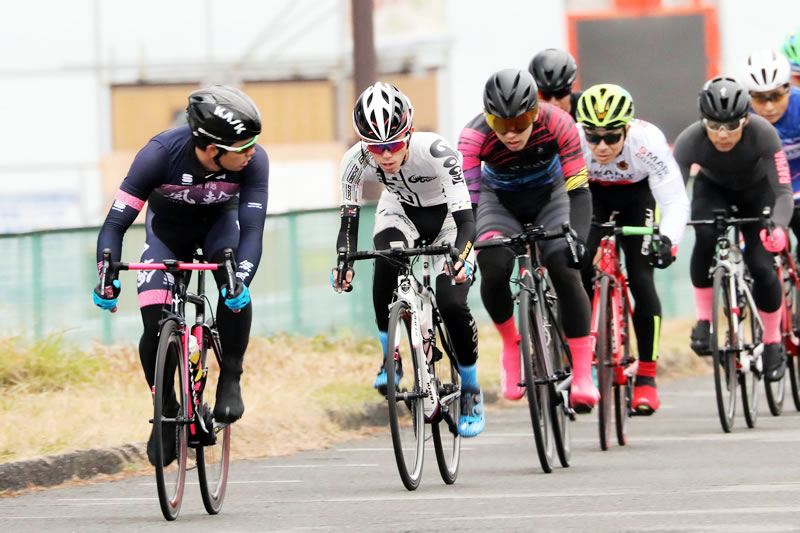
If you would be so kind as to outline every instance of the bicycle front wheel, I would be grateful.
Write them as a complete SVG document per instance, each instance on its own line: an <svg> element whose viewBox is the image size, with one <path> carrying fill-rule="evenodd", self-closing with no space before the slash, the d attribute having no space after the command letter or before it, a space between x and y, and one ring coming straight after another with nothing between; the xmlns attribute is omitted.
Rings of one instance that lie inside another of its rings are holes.
<svg viewBox="0 0 800 533"><path fill-rule="evenodd" d="M411 338L411 311L408 304L401 300L394 303L391 308L388 329L387 354L385 367L387 375L387 399L393 446L399 474L404 485L409 490L415 490L419 485L421 479L424 453L425 429L423 405L424 392L419 381L418 362ZM411 378L412 386L410 390L394 387L396 373L394 360L399 360L401 356L405 356L405 365L412 365L405 373Z"/></svg>
<svg viewBox="0 0 800 533"><path fill-rule="evenodd" d="M614 388L615 424L618 445L623 446L627 444L627 431L632 409L633 376L626 374L625 370L636 361L631 349L630 323L631 319L628 303L623 294L622 301L622 322L621 326L623 357L622 364L615 369L616 382Z"/></svg>
<svg viewBox="0 0 800 533"><path fill-rule="evenodd" d="M734 331L728 273L724 268L717 268L713 273L712 298L711 345L713 360L716 398L720 422L724 432L730 432L733 426L736 402L737 372L737 340L734 336Z"/></svg>
<svg viewBox="0 0 800 533"><path fill-rule="evenodd" d="M156 443L164 443L156 447L156 479L160 506L165 519L171 521L176 519L181 507L184 491L187 462L187 428L189 400L185 392L186 371L183 358L183 344L177 322L169 319L161 328L157 352L154 395L153 437Z"/></svg>
<svg viewBox="0 0 800 533"><path fill-rule="evenodd" d="M552 473L554 444L550 419L550 394L545 380L537 385L537 378L542 377L541 370L541 357L545 357L545 349L540 341L543 337L543 326L541 318L541 307L537 302L533 302L528 287L523 287L519 296L519 320L520 346L526 391L533 432L540 464L545 473Z"/></svg>
<svg viewBox="0 0 800 533"><path fill-rule="evenodd" d="M786 305L792 307L788 313L791 323L786 331L790 333L790 341L785 343L786 347L787 365L786 373L789 373L791 387L792 397L796 410L800 411L800 364L798 361L798 343L797 338L800 333L800 292L794 282L794 278L790 277L791 289L787 292Z"/></svg>
<svg viewBox="0 0 800 533"><path fill-rule="evenodd" d="M221 509L225 495L229 470L231 425L218 423L209 420L211 426L210 430L214 432L215 438L214 444L199 446L196 451L200 491L206 511L210 514L218 514ZM201 361L204 365L208 365L207 355L210 353L214 355L217 362L221 361L222 352L217 335L212 335L210 329L206 326L204 333ZM200 402L208 410L208 405L204 405L201 397Z"/></svg>
<svg viewBox="0 0 800 533"><path fill-rule="evenodd" d="M600 444L601 450L607 450L609 446L611 437L611 407L614 400L612 393L612 386L615 376L612 360L613 355L612 340L614 333L612 318L613 320L610 279L604 275L600 281L599 289L598 330L598 337L595 352L596 366L600 396L598 414Z"/></svg>
<svg viewBox="0 0 800 533"><path fill-rule="evenodd" d="M559 326L559 314L557 310L557 303L548 306L548 313L549 323L546 327L547 341L547 353L550 358L550 367L557 380L550 383L549 389L550 395L550 415L555 446L562 467L568 467L571 457L571 442L570 419L568 411L569 401L566 389L562 392L559 388L568 374L569 367Z"/></svg>
<svg viewBox="0 0 800 533"><path fill-rule="evenodd" d="M433 374L432 378L437 387L442 411L441 420L432 424L431 428L437 462L442 479L447 484L453 484L457 478L460 459L461 443L461 438L458 432L458 424L460 413L460 397L461 393L460 376L456 362L447 354L454 354L449 334L444 324L440 324L439 330L442 347L447 347L444 354L431 366Z"/></svg>
<svg viewBox="0 0 800 533"><path fill-rule="evenodd" d="M755 348L762 345L762 335L755 315L758 311L747 302L742 309L742 319L739 324L739 339L737 344L740 348L739 357L739 377L744 416L746 423L749 428L755 427L758 413L758 385L761 375L756 366ZM766 382L766 388L770 390L770 384Z"/></svg>

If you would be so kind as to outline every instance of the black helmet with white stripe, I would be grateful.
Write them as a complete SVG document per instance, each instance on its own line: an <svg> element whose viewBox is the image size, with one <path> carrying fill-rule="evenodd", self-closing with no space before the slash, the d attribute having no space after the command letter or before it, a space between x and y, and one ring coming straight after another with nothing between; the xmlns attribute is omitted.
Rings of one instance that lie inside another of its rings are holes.
<svg viewBox="0 0 800 533"><path fill-rule="evenodd" d="M411 130L413 117L413 109L408 98L396 87L387 83L378 82L367 88L359 97L355 105L353 113L353 125L356 132L361 139L369 143L386 143L404 136Z"/></svg>
<svg viewBox="0 0 800 533"><path fill-rule="evenodd" d="M233 87L221 85L214 85L191 92L188 98L188 105L186 110L187 120L198 146L202 148L210 144L230 145L239 141L251 139L261 133L262 126L260 113L256 105L251 98L242 91Z"/></svg>
<svg viewBox="0 0 800 533"><path fill-rule="evenodd" d="M701 116L709 120L721 122L728 122L740 119L748 115L750 108L750 96L746 89L734 79L729 77L715 77L705 83L698 95L698 105Z"/></svg>

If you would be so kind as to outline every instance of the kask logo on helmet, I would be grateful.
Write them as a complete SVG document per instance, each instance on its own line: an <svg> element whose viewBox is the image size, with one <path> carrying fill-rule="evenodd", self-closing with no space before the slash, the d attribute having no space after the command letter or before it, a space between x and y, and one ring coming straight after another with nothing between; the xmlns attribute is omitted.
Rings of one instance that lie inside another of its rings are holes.
<svg viewBox="0 0 800 533"><path fill-rule="evenodd" d="M227 121L234 129L237 134L240 134L247 129L239 118L234 120L234 116L233 112L221 106L217 105L213 113L214 115L219 117Z"/></svg>

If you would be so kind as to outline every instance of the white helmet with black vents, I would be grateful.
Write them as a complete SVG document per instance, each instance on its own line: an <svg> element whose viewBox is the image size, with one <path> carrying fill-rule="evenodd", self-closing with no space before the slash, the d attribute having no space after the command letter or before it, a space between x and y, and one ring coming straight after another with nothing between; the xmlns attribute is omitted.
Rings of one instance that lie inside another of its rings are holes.
<svg viewBox="0 0 800 533"><path fill-rule="evenodd" d="M741 80L746 89L755 92L768 92L790 83L791 75L791 67L787 58L778 52L768 49L759 49L750 54L746 61L745 70Z"/></svg>
<svg viewBox="0 0 800 533"><path fill-rule="evenodd" d="M403 137L411 130L413 117L413 109L408 98L396 87L387 83L378 82L367 88L359 97L355 105L353 113L353 126L360 138L369 143L386 143Z"/></svg>

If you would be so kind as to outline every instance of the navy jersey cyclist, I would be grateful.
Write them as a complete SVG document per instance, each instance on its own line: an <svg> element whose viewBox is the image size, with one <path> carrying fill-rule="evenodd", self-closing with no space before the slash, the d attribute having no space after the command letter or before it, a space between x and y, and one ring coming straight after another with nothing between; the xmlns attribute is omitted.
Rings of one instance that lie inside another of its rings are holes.
<svg viewBox="0 0 800 533"><path fill-rule="evenodd" d="M538 88L529 71L506 69L493 74L486 83L483 98L485 111L472 119L462 131L458 146L464 157L464 172L473 202L477 206L477 233L478 241L512 235L522 231L523 224L542 225L548 231L559 231L563 223L570 222L581 242L586 243L591 217L591 196L576 126L571 117L557 106L538 102ZM597 403L599 394L591 378L592 348L590 333L591 308L578 271L570 266L568 247L563 239L540 242L542 257L569 320L564 320L564 328L573 358L573 377L570 400L576 410L586 412ZM506 398L519 399L525 392L520 388L519 337L513 317L513 302L509 282L514 268L515 256L510 249L500 247L486 249L477 254L481 275L481 298L503 341L501 360L501 385Z"/></svg>
<svg viewBox="0 0 800 533"><path fill-rule="evenodd" d="M687 181L691 164L697 164L700 168L694 182L691 212L692 219L710 219L714 209L738 208L737 217L760 217L764 207L772 207L772 219L776 226L771 240L765 230L754 224L744 225L742 231L745 241L744 258L754 282L753 296L764 325L763 340L765 344L763 354L765 379L771 381L782 378L785 369L780 330L781 287L774 268L773 254L783 249L787 240L786 229L792 215L792 194L789 168L777 132L766 119L749 113L751 103L749 93L733 78L717 77L705 83L699 94L698 102L701 119L685 129L675 141L674 155ZM697 354L706 355L710 353L710 322L712 310L712 283L709 273L715 249L716 230L708 226L696 226L696 240L691 259L690 269L697 315L697 323L691 334L691 347Z"/></svg>
<svg viewBox="0 0 800 533"><path fill-rule="evenodd" d="M377 181L385 186L376 209L373 243L376 249L388 249L391 242L403 242L407 248L424 242L436 245L446 241L456 247L460 257L454 265L456 285L452 285L445 271L445 258L439 257L435 264L437 301L441 315L452 337L461 377L462 397L458 431L461 436L474 437L484 429L483 397L477 378L477 329L466 301L475 260L472 248L475 237L475 224L469 195L462 172L461 156L439 134L413 131L413 108L407 97L392 85L379 82L365 90L357 100L353 113L354 128L360 140L345 153L341 167L341 226L337 242L337 250L345 249L339 256L356 249L361 193L365 181ZM383 395L387 388L386 361L388 331L388 310L397 281L399 268L384 259L376 259L373 283L373 299L377 324L383 351L382 364L374 385ZM341 284L334 268L332 282L336 291L349 290L355 272L349 267ZM396 380L402 376L401 360L395 360Z"/></svg>
<svg viewBox="0 0 800 533"><path fill-rule="evenodd" d="M577 102L583 92L578 91L574 93L572 89L577 77L577 65L572 55L563 50L550 48L537 53L530 62L528 69L534 78L538 88L540 101L549 103L557 106L568 113L575 121Z"/></svg>
<svg viewBox="0 0 800 533"><path fill-rule="evenodd" d="M214 416L219 421L233 422L241 417L244 410L239 383L252 320L252 307L248 289L259 264L267 203L268 161L266 152L255 143L261 128L261 118L255 103L242 91L226 86L217 85L191 92L188 99L187 124L156 135L138 152L117 194L98 237L97 256L100 262L103 248L110 248L113 261L120 261L123 235L147 202L145 246L141 258L143 263L173 259L192 261L194 250L201 247L209 261L221 262L224 248L233 248L237 260L236 286L230 295L223 289L216 313L224 357L216 393ZM172 274L154 271L139 271L137 281L140 308L144 329L139 345L140 359L148 384L153 387L159 327L163 307L171 305ZM93 294L95 304L104 309L115 309L120 286L116 279L114 294L100 295L98 285ZM164 436L165 461L171 462L175 456L175 434ZM176 416L178 405L174 396L165 407L165 416ZM151 434L147 449L151 462L155 461L157 446ZM221 288L226 282L223 272L215 273L216 282Z"/></svg>
<svg viewBox="0 0 800 533"><path fill-rule="evenodd" d="M769 121L776 130L780 138L790 169L795 208L800 200L800 88L791 85L791 68L788 60L777 52L767 49L754 51L747 59L742 84L749 90L751 98L751 111ZM796 237L800 237L800 212L796 211L789 223ZM800 255L800 246L797 251Z"/></svg>
<svg viewBox="0 0 800 533"><path fill-rule="evenodd" d="M655 382L661 319L661 306L653 278L653 267L666 268L673 260L673 245L677 246L682 236L689 213L689 203L681 173L663 133L650 123L634 118L634 102L629 92L618 85L602 84L589 87L579 99L577 113L582 147L587 166L595 219L599 222L608 222L613 212L618 225L652 226L656 217L656 207L661 210L660 240L654 249L650 236L621 237L630 289L635 305L632 317L637 340L639 357L632 406L639 414L651 415L660 405ZM601 236L599 230L592 228L587 245L588 257L594 257ZM584 284L591 295L594 270L590 263L583 270Z"/></svg>

